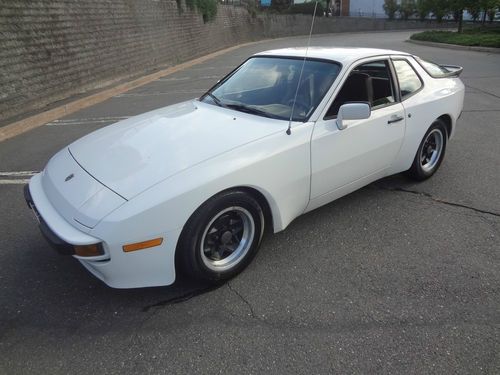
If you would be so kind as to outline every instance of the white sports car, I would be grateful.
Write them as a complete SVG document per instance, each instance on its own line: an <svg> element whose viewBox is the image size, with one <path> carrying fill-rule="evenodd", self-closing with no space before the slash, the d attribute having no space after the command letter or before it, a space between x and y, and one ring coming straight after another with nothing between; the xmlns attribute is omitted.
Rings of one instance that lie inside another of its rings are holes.
<svg viewBox="0 0 500 375"><path fill-rule="evenodd" d="M42 233L60 252L73 255L93 274L111 287L130 288L173 284L178 272L209 282L215 282L231 278L245 268L256 254L265 229L281 232L297 217L385 176L405 171L414 179L423 180L435 173L443 160L448 140L452 137L463 106L464 86L459 78L461 67L436 65L403 52L358 48L293 48L262 52L249 58L200 98L149 112L108 126L78 140L56 154L41 173L34 176L25 189L25 198L39 220Z"/></svg>

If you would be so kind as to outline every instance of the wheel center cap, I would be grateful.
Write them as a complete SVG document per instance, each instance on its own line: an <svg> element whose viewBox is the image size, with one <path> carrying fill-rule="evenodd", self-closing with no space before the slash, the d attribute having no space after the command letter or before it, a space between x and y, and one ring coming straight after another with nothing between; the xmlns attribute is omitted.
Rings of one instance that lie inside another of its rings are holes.
<svg viewBox="0 0 500 375"><path fill-rule="evenodd" d="M221 242L224 244L226 244L230 242L232 238L232 233L229 231L227 231L223 233L221 237Z"/></svg>

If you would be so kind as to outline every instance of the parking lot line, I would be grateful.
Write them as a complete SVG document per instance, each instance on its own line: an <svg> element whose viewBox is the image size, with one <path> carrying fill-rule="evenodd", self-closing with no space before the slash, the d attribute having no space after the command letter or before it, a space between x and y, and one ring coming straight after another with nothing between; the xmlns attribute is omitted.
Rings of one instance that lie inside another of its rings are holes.
<svg viewBox="0 0 500 375"><path fill-rule="evenodd" d="M88 118L65 119L52 121L44 125L49 126L84 125L92 124L96 124L112 122L117 122L129 118L128 116L112 116L108 117Z"/></svg>
<svg viewBox="0 0 500 375"><path fill-rule="evenodd" d="M0 185L12 185L21 184L23 185L28 183L29 181L29 179L15 179L11 180L5 179L0 179Z"/></svg>
<svg viewBox="0 0 500 375"><path fill-rule="evenodd" d="M0 185L8 185L25 184L29 182L29 178L35 174L39 171L6 171L4 172L0 171Z"/></svg>
<svg viewBox="0 0 500 375"><path fill-rule="evenodd" d="M264 42L267 40L260 40L262 41L244 43L214 52L198 58L182 63L136 79L99 92L80 99L75 100L61 106L51 109L4 126L0 128L0 142L41 126L42 126L54 120L78 111L101 102L108 99L161 78L194 66L211 59L242 47Z"/></svg>

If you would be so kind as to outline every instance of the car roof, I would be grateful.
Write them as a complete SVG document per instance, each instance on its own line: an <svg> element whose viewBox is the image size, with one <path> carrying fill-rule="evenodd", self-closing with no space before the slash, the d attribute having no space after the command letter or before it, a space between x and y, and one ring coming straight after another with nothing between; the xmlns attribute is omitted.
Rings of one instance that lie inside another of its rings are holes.
<svg viewBox="0 0 500 375"><path fill-rule="evenodd" d="M349 64L363 58L379 56L398 55L410 56L410 54L404 52L382 49L348 47L309 47L307 50L307 57L330 60L338 62L342 64ZM272 56L295 57L304 57L306 52L306 47L296 47L292 48L287 48L263 51L254 55L255 56Z"/></svg>

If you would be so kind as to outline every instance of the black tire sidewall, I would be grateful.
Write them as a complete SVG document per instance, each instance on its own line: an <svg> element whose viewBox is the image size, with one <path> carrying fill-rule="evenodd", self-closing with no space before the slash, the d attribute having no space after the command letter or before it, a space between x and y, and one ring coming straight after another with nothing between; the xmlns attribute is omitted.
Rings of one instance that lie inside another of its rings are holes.
<svg viewBox="0 0 500 375"><path fill-rule="evenodd" d="M439 168L444 158L447 146L448 136L447 129L445 123L441 120L437 118L429 128L422 139L417 151L413 162L411 167L408 171L408 175L412 178L418 180L424 180L432 176ZM439 159L434 167L429 171L423 170L421 163L420 156L427 137L435 128L441 131L443 136L443 147Z"/></svg>
<svg viewBox="0 0 500 375"><path fill-rule="evenodd" d="M188 277L204 281L213 282L223 281L231 278L238 274L249 264L256 254L258 250L263 229L264 222L262 209L257 201L253 197L246 193L241 191L229 191L218 195L210 199L197 209L190 218L183 229L176 251L176 262L180 271ZM226 208L238 206L247 210L252 216L255 228L252 242L248 251L244 257L233 267L227 270L221 271L216 271L207 267L203 261L200 249L201 242L204 230L209 223L218 213Z"/></svg>

